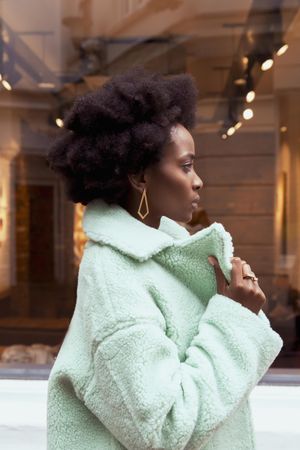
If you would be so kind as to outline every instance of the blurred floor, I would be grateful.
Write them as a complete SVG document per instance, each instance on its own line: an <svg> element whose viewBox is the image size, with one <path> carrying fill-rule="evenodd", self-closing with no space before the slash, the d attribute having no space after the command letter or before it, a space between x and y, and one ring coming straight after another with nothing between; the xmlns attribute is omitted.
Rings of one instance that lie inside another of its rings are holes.
<svg viewBox="0 0 300 450"><path fill-rule="evenodd" d="M4 450L46 450L46 407L47 381L35 380L0 380L0 448ZM250 399L252 407L254 424L256 432L257 450L299 450L300 434L299 424L300 408L300 386L257 386L252 393Z"/></svg>

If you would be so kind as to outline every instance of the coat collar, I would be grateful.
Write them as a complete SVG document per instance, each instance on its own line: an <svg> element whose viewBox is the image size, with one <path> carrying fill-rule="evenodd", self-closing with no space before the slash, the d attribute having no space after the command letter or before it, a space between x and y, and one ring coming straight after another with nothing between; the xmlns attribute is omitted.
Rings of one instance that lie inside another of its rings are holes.
<svg viewBox="0 0 300 450"><path fill-rule="evenodd" d="M99 243L109 245L134 258L140 260L145 260L151 257L167 247L172 246L176 240L185 238L189 236L188 231L174 221L164 216L162 217L159 229L156 229L141 222L129 214L125 209L120 206L115 204L109 205L100 199L94 199L86 207L83 219L83 229L88 238Z"/></svg>
<svg viewBox="0 0 300 450"><path fill-rule="evenodd" d="M83 229L89 239L98 243L108 245L129 256L140 261L144 261L159 253L164 249L177 247L181 253L189 253L190 249L199 250L205 245L209 254L212 254L218 257L225 274L229 277L231 267L230 258L233 253L233 248L231 236L225 230L221 224L215 223L191 236L185 228L174 221L164 216L161 218L160 227L156 229L145 224L136 219L120 206L115 204L109 205L100 199L93 199L86 207L83 219Z"/></svg>

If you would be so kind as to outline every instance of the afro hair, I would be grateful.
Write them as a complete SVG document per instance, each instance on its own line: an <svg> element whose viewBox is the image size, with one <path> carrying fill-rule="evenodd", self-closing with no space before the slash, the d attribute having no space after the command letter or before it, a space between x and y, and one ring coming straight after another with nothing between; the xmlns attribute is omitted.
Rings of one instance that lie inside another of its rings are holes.
<svg viewBox="0 0 300 450"><path fill-rule="evenodd" d="M56 138L47 155L47 164L53 170L61 174L65 180L68 199L75 203L79 202L85 205L95 198L100 198L109 203L120 203L128 191L129 185L128 174L138 173L161 159L164 147L170 140L170 129L178 122L190 130L194 124L197 94L194 80L190 75L184 74L167 77L157 74L149 73L142 68L134 68L123 74L114 76L99 89L77 98L65 119L63 135Z"/></svg>

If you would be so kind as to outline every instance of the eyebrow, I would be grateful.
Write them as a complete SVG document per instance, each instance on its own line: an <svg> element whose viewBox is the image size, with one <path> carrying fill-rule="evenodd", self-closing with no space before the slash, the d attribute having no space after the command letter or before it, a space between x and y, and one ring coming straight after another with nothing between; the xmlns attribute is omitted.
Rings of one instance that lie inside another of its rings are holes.
<svg viewBox="0 0 300 450"><path fill-rule="evenodd" d="M191 153L186 153L182 155L181 154L180 159L188 157L191 157L191 159L195 159L195 154Z"/></svg>

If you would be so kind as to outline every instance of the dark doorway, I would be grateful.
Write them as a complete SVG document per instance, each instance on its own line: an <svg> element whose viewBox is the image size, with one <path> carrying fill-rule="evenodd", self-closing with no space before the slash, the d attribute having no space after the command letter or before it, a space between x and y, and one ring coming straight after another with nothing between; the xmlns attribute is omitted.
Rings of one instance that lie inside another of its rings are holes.
<svg viewBox="0 0 300 450"><path fill-rule="evenodd" d="M30 240L29 263L29 281L38 283L45 282L54 282L54 190L52 186L32 185L28 185L29 195L29 231Z"/></svg>

